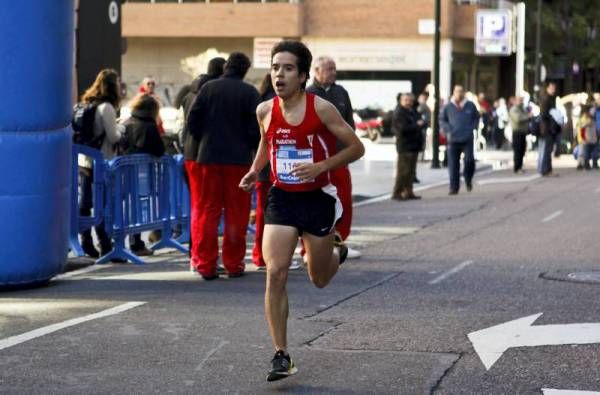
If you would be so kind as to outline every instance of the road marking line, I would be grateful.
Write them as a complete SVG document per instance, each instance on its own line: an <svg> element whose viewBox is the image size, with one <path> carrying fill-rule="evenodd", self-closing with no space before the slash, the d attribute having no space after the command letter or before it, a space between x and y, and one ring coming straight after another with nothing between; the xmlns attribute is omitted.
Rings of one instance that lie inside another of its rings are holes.
<svg viewBox="0 0 600 395"><path fill-rule="evenodd" d="M468 260L464 262L463 262L457 266L442 274L429 282L430 285L434 285L457 273L462 270L466 267L474 263L473 262L472 260Z"/></svg>
<svg viewBox="0 0 600 395"><path fill-rule="evenodd" d="M72 319L40 328L18 335L13 336L0 340L0 350L8 348L42 336L50 334L65 328L77 325L85 322L110 316L118 314L147 303L148 302L128 302L121 305L96 313Z"/></svg>
<svg viewBox="0 0 600 395"><path fill-rule="evenodd" d="M544 395L600 395L600 392L592 391L567 390L563 390L551 389L542 388L541 390L543 394Z"/></svg>
<svg viewBox="0 0 600 395"><path fill-rule="evenodd" d="M84 274L96 271L104 268L108 268L114 266L113 264L97 265L93 265L88 267L73 271L68 272L58 275L53 278L53 280L60 280L69 278L82 274Z"/></svg>
<svg viewBox="0 0 600 395"><path fill-rule="evenodd" d="M196 367L195 371L201 371L205 363L218 351L223 347L228 344L229 344L229 341L225 341L223 340L219 342L219 343L216 347L209 351L197 367Z"/></svg>
<svg viewBox="0 0 600 395"><path fill-rule="evenodd" d="M559 210L549 215L542 220L542 223L546 223L551 221L562 215L564 211L563 210Z"/></svg>
<svg viewBox="0 0 600 395"><path fill-rule="evenodd" d="M482 180L477 182L478 185L496 184L513 183L517 183L528 182L532 181L541 177L542 176L538 174L526 177L509 177L497 178L493 178Z"/></svg>

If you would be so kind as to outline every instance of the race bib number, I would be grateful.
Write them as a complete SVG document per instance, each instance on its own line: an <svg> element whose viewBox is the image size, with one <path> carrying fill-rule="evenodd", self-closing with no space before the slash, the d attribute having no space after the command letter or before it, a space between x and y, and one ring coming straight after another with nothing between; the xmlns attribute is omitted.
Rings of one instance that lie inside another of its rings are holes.
<svg viewBox="0 0 600 395"><path fill-rule="evenodd" d="M290 148L288 149L279 149L276 153L276 171L278 180L284 183L291 184L300 184L304 182L299 179L299 177L292 175L291 172L294 168L302 164L313 164L313 153L312 149L302 149ZM308 182L315 181L312 180Z"/></svg>

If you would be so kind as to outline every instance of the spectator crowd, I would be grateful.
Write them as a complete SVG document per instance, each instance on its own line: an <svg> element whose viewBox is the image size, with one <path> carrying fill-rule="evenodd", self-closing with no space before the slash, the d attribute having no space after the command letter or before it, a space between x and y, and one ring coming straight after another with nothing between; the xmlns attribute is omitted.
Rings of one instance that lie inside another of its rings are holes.
<svg viewBox="0 0 600 395"><path fill-rule="evenodd" d="M167 132L160 112L162 101L156 91L156 81L150 76L143 79L134 96L127 105L128 112L120 110L126 89L115 70L103 69L75 107L73 119L74 141L100 150L106 160L121 155L143 153L159 157L165 154L182 153L185 160L185 177L191 196L191 224L190 263L194 270L206 280L219 278L219 257L226 273L231 278L243 276L245 270L246 234L249 221L255 222L256 231L251 259L259 270L266 267L261 248L264 223L264 207L271 184L269 164L264 168L255 185L256 209L252 210L250 196L238 187L239 180L247 173L255 155L261 137L256 115L257 105L276 96L270 74L266 74L258 89L243 80L251 64L246 54L235 52L227 58L211 59L206 71L181 89L173 100L183 119L182 126L175 137ZM456 84L447 103L441 103L439 114L439 142L444 153L443 164L448 167L450 196L460 191L461 159L465 190L472 191L475 171L475 152L482 149L513 149L513 173L524 173L524 159L528 149L537 147L538 155L537 171L544 177L554 177L552 159L570 149L577 160L577 169L598 169L600 122L600 93L571 95L558 99L556 83L548 82L536 103L528 95L499 98L490 103L482 92L476 95ZM391 198L398 201L421 199L414 193L413 184L418 181L417 163L431 144L432 116L432 98L427 90L416 97L412 92L400 92L389 122L397 150L396 173ZM313 64L314 79L305 90L332 103L348 125L355 129L356 116L348 92L336 82L336 64L331 57L321 56ZM352 221L352 182L349 167L332 170L331 176L345 213L335 228L344 241L350 236ZM95 229L98 245L94 243L90 229L81 233L81 243L85 253L94 258L107 254L113 246L102 222ZM89 215L92 208L92 186L94 182L91 161L80 156L79 163L81 197L80 215ZM153 254L137 233L130 240L130 250L140 256ZM222 244L219 248L218 226L221 219L224 223ZM350 248L347 258L359 258L361 252ZM160 232L153 232L148 239L154 243L160 239ZM291 262L291 269L300 267L302 262ZM338 140L338 149L344 148Z"/></svg>

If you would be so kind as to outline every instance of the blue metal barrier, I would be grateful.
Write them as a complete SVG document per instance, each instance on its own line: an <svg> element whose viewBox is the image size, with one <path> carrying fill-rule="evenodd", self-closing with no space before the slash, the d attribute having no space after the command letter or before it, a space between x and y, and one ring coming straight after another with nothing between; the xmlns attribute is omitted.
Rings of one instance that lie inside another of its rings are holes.
<svg viewBox="0 0 600 395"><path fill-rule="evenodd" d="M251 193L251 210L256 210L257 204L257 200L256 191L254 188ZM247 231L251 234L255 234L256 232L256 226L255 224L251 224L249 223L247 227Z"/></svg>
<svg viewBox="0 0 600 395"><path fill-rule="evenodd" d="M172 238L172 226L177 220L176 204L172 204L174 184L177 180L174 159L168 156L154 158L146 154L136 154L116 158L107 163L106 186L108 198L105 207L105 228L114 241L112 251L98 260L98 264L105 263L115 258L119 258L129 260L136 264L144 264L143 260L138 257L125 247L125 237L146 231L160 229L162 233L162 239L150 248L155 249L167 247L175 248L186 254L188 250L177 241Z"/></svg>
<svg viewBox="0 0 600 395"><path fill-rule="evenodd" d="M72 186L70 240L71 250L78 256L84 255L78 236L81 232L99 224L104 220L106 232L114 239L113 250L95 262L101 264L116 258L125 259L137 264L144 264L143 260L125 247L125 238L129 236L151 230L161 230L162 236L161 241L149 247L154 250L162 248L174 248L184 253L189 251L182 244L190 241L190 196L184 173L184 160L182 156L156 158L145 154L140 154L118 157L106 163L101 152L86 146L74 145L73 150ZM80 154L89 157L93 162L93 208L91 217L82 217L79 213L79 170L77 158ZM181 225L181 235L173 239L173 228L177 225ZM254 225L248 225L248 232L255 233ZM254 195L252 207L256 205Z"/></svg>
<svg viewBox="0 0 600 395"><path fill-rule="evenodd" d="M104 217L104 174L105 165L102 152L87 146L74 144L72 150L72 175L71 216L69 242L71 251L77 256L85 256L78 238L79 233L91 228L101 223ZM78 158L80 154L89 158L93 164L93 174L92 195L92 216L81 216L79 211L80 201L80 195L79 186L82 184L79 182L80 172L78 164Z"/></svg>
<svg viewBox="0 0 600 395"><path fill-rule="evenodd" d="M176 223L181 225L181 234L176 240L180 243L190 243L190 212L191 208L190 195L188 185L185 181L185 176L184 159L183 155L174 155L175 166L174 181L172 191L172 201L175 202L176 216Z"/></svg>

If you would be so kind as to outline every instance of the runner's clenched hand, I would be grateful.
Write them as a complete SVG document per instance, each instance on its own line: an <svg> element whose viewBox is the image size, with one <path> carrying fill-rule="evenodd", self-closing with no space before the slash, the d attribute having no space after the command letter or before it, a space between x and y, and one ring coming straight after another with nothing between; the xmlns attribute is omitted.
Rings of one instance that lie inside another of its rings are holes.
<svg viewBox="0 0 600 395"><path fill-rule="evenodd" d="M309 182L314 180L321 173L326 170L321 162L316 163L308 163L300 164L291 171L291 175L295 176L299 178L304 182Z"/></svg>
<svg viewBox="0 0 600 395"><path fill-rule="evenodd" d="M251 170L242 178L239 184L239 187L243 190L247 192L249 192L253 189L254 184L257 180L258 176L256 172Z"/></svg>

